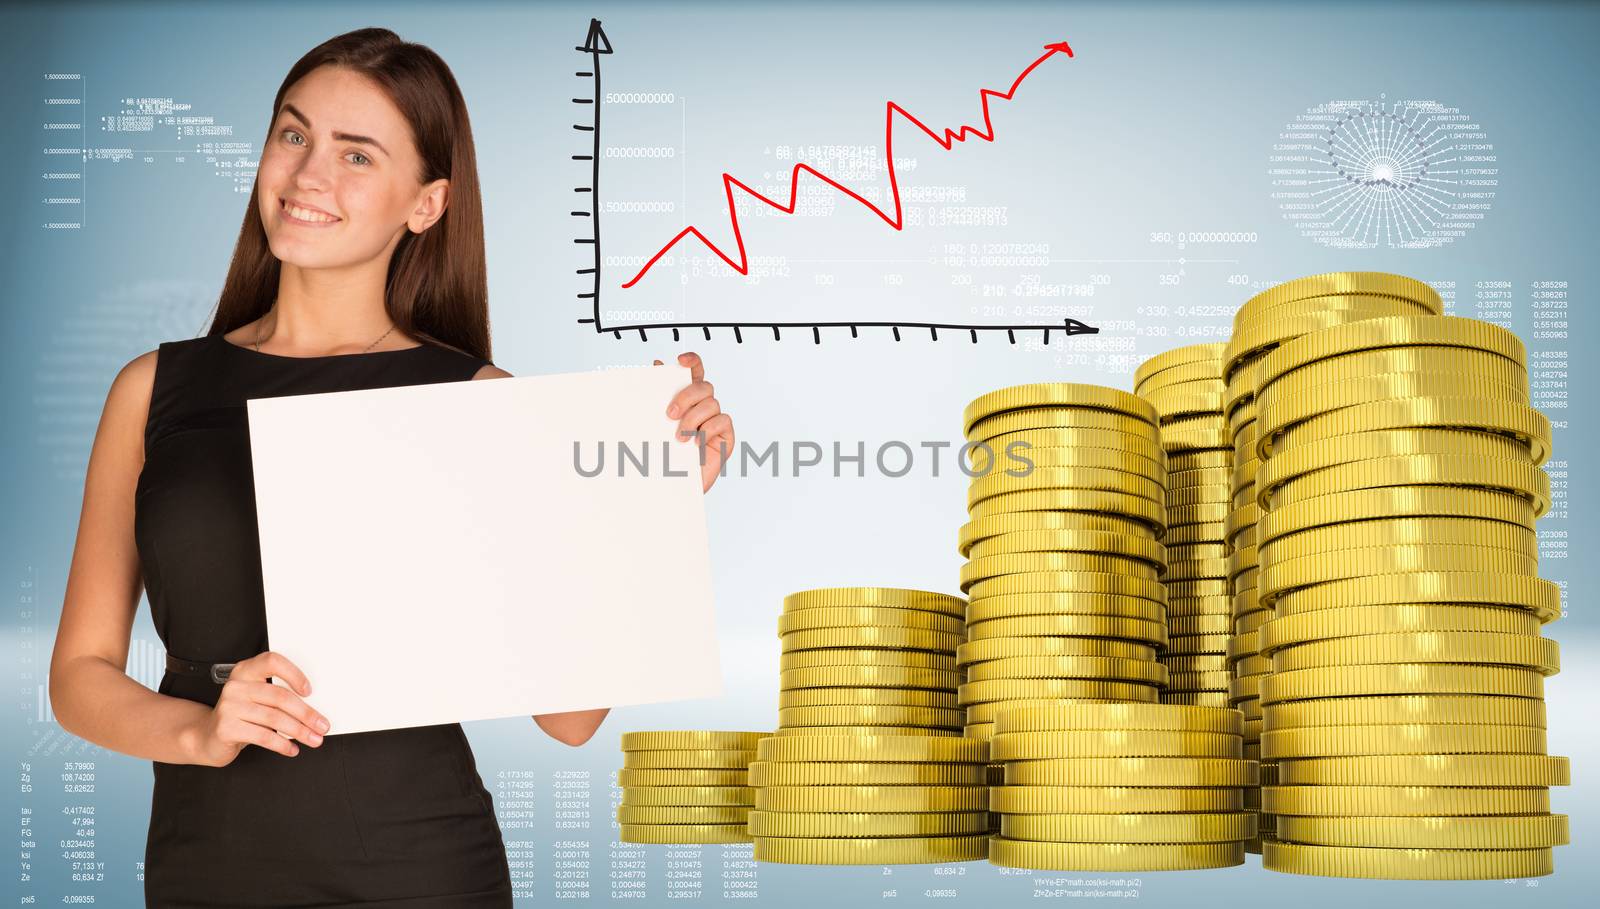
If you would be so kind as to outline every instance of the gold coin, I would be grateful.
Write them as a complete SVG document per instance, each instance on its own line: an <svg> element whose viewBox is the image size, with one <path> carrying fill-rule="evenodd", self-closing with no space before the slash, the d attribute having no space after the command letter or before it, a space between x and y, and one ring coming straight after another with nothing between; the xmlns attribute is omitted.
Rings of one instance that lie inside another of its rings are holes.
<svg viewBox="0 0 1600 909"><path fill-rule="evenodd" d="M1233 465L1233 454L1227 447L1217 449L1189 451L1168 456L1167 465L1170 477L1181 472L1201 470L1231 472Z"/></svg>
<svg viewBox="0 0 1600 909"><path fill-rule="evenodd" d="M1339 696L1410 694L1481 694L1543 698L1543 675L1536 671L1510 667L1452 664L1399 663L1374 666L1346 666L1313 668L1273 674L1264 678L1260 686L1263 705L1286 701L1323 697L1335 692Z"/></svg>
<svg viewBox="0 0 1600 909"><path fill-rule="evenodd" d="M1022 408L1044 408L1055 407L1103 409L1128 415L1154 425L1157 418L1154 410L1148 402L1131 393L1110 387L1081 383L1047 382L1011 386L986 393L969 403L963 411L963 428L969 431L975 423L993 415Z"/></svg>
<svg viewBox="0 0 1600 909"><path fill-rule="evenodd" d="M1185 692L1163 691L1159 702L1165 705L1184 706L1194 706L1218 708L1230 708L1229 698L1226 691L1189 691Z"/></svg>
<svg viewBox="0 0 1600 909"><path fill-rule="evenodd" d="M1554 872L1552 850L1548 848L1524 849L1490 849L1454 850L1316 846L1266 840L1262 845L1263 867L1274 871L1322 876L1381 879L1446 880L1490 879L1503 880L1548 875Z"/></svg>
<svg viewBox="0 0 1600 909"><path fill-rule="evenodd" d="M1216 812L1231 812L1243 810L1243 790L1239 788L1154 788L1043 786L1002 786L989 789L989 811L1017 815L1051 815L1055 814L1092 815Z"/></svg>
<svg viewBox="0 0 1600 909"><path fill-rule="evenodd" d="M1510 575L1476 569L1465 571L1425 571L1347 578L1289 592L1279 596L1273 604L1276 614L1282 616L1360 605L1411 604L1479 604L1512 606L1531 611L1545 623L1561 615L1560 588L1547 579L1523 575Z"/></svg>
<svg viewBox="0 0 1600 909"><path fill-rule="evenodd" d="M1489 322L1458 316L1426 315L1403 315L1346 323L1284 345L1263 360L1258 377L1258 387L1268 387L1277 378L1318 360L1365 350L1424 345L1491 351L1526 366L1526 347L1513 331Z"/></svg>
<svg viewBox="0 0 1600 909"><path fill-rule="evenodd" d="M1161 660L1171 672L1193 672L1228 671L1228 666L1225 654L1186 654L1188 655L1163 656Z"/></svg>
<svg viewBox="0 0 1600 909"><path fill-rule="evenodd" d="M1184 599L1196 597L1222 596L1231 594L1230 586L1225 579L1197 579L1166 584L1166 590L1170 598L1177 599Z"/></svg>
<svg viewBox="0 0 1600 909"><path fill-rule="evenodd" d="M1195 414L1222 414L1225 387L1219 376L1214 380L1205 380L1149 390L1142 395L1157 411L1162 422Z"/></svg>
<svg viewBox="0 0 1600 909"><path fill-rule="evenodd" d="M1259 505L1268 512L1277 507L1351 489L1425 485L1472 486L1505 490L1526 498L1533 504L1536 516L1548 511L1550 500L1549 476L1543 470L1525 461L1464 455L1399 455L1337 465L1299 476L1271 489L1263 489L1257 500Z"/></svg>
<svg viewBox="0 0 1600 909"><path fill-rule="evenodd" d="M1195 468L1171 471L1167 475L1167 488L1169 492L1176 490L1229 484L1234 470L1225 464L1223 467ZM1182 457L1188 457L1194 454L1218 454L1225 455L1231 459L1231 454L1217 449L1198 452L1187 453Z"/></svg>
<svg viewBox="0 0 1600 909"><path fill-rule="evenodd" d="M1488 754L1448 755L1433 754L1324 757L1284 761L1278 764L1278 785L1460 786L1537 787L1570 785L1570 765L1566 757L1518 754Z"/></svg>
<svg viewBox="0 0 1600 909"><path fill-rule="evenodd" d="M901 736L876 738L865 736L828 736L820 737L766 738L758 744L757 754L760 761L777 762L811 761L954 762L985 762L989 759L987 743L957 738Z"/></svg>
<svg viewBox="0 0 1600 909"><path fill-rule="evenodd" d="M994 724L992 723L967 723L963 728L963 735L966 737L979 739L987 741L992 737Z"/></svg>
<svg viewBox="0 0 1600 909"><path fill-rule="evenodd" d="M1232 670L1238 676L1252 675L1261 675L1273 671L1271 659L1258 655L1244 656L1236 662Z"/></svg>
<svg viewBox="0 0 1600 909"><path fill-rule="evenodd" d="M1070 843L1016 840L1004 837L994 837L989 842L989 860L994 865L1041 870L1141 872L1145 871L1192 870L1240 865L1244 863L1244 845L1238 842L1193 844Z"/></svg>
<svg viewBox="0 0 1600 909"><path fill-rule="evenodd" d="M1161 444L1171 457L1194 450L1208 450L1226 446L1231 438L1227 422L1219 416L1209 414L1176 418L1163 424L1161 431Z"/></svg>
<svg viewBox="0 0 1600 909"><path fill-rule="evenodd" d="M1068 704L1045 706L1032 706L1005 711L996 717L997 732L1010 733L1082 730L1141 730L1228 734L1237 735L1241 730L1241 716L1235 710L1158 704L1119 703L1115 704Z"/></svg>
<svg viewBox="0 0 1600 909"><path fill-rule="evenodd" d="M1278 393L1258 394L1256 398L1258 436L1276 440L1287 428L1309 419L1374 400L1423 398L1449 396L1470 396L1524 406L1529 402L1528 383L1503 384L1493 379L1455 373L1423 373L1415 372L1363 376L1340 380L1289 394Z"/></svg>
<svg viewBox="0 0 1600 909"><path fill-rule="evenodd" d="M1207 671L1170 672L1166 688L1172 691L1200 691L1204 690L1225 691L1233 675L1228 669Z"/></svg>
<svg viewBox="0 0 1600 909"><path fill-rule="evenodd" d="M986 446L973 446L969 452L970 465L963 471L973 480L992 477L1024 478L1037 470L1046 469L1057 471L1090 468L1120 471L1165 486L1168 477L1165 463L1146 454L1113 447L1088 447L1084 446L1039 448L1015 442L996 450Z"/></svg>
<svg viewBox="0 0 1600 909"><path fill-rule="evenodd" d="M1062 427L1017 430L1001 433L979 442L967 445L969 461L992 460L999 453L1008 457L1054 449L1101 448L1118 450L1141 456L1162 465L1167 465L1168 457L1156 437L1151 434L1148 426L1142 423L1134 423L1131 432L1116 428Z"/></svg>
<svg viewBox="0 0 1600 909"><path fill-rule="evenodd" d="M969 665L999 659L1033 656L1089 656L1148 661L1156 659L1156 648L1149 644L1089 637L1060 637L1035 636L1031 637L991 637L962 644L957 650L956 657L958 664Z"/></svg>
<svg viewBox="0 0 1600 909"><path fill-rule="evenodd" d="M717 825L744 824L751 808L744 806L644 806L620 805L616 817L618 823L647 825L664 824Z"/></svg>
<svg viewBox="0 0 1600 909"><path fill-rule="evenodd" d="M1360 521L1414 517L1455 517L1509 522L1533 530L1536 520L1532 502L1514 494L1498 490L1431 486L1406 486L1402 487L1381 487L1332 493L1313 500L1282 506L1259 518L1258 543L1263 546L1280 537L1315 528Z"/></svg>
<svg viewBox="0 0 1600 909"><path fill-rule="evenodd" d="M770 732L719 731L691 730L687 731L640 731L623 733L621 737L622 751L645 750L753 750L758 740Z"/></svg>
<svg viewBox="0 0 1600 909"><path fill-rule="evenodd" d="M1470 724L1526 726L1544 728L1547 722L1543 701L1519 697L1470 695L1424 695L1321 699L1274 704L1263 710L1268 729L1384 724Z"/></svg>
<svg viewBox="0 0 1600 909"><path fill-rule="evenodd" d="M1569 840L1567 816L1559 814L1474 817L1324 817L1279 816L1278 837L1283 840L1314 845L1412 849L1518 849L1541 848L1567 844Z"/></svg>
<svg viewBox="0 0 1600 909"><path fill-rule="evenodd" d="M1232 631L1230 616L1219 614L1203 615L1177 616L1169 618L1169 633L1175 636L1218 634L1226 634Z"/></svg>
<svg viewBox="0 0 1600 909"><path fill-rule="evenodd" d="M1062 843L1212 843L1241 841L1256 835L1256 815L1241 811L1235 812L1180 814L1049 814L1001 815L1000 837L1016 840Z"/></svg>
<svg viewBox="0 0 1600 909"><path fill-rule="evenodd" d="M780 687L785 690L818 687L867 687L945 689L954 688L961 680L961 673L888 666L828 666L789 670L780 673Z"/></svg>
<svg viewBox="0 0 1600 909"><path fill-rule="evenodd" d="M1069 592L1017 594L988 597L973 601L969 606L967 617L969 624L1000 618L1040 615L1072 614L1114 616L1153 621L1162 621L1167 613L1159 602L1133 596Z"/></svg>
<svg viewBox="0 0 1600 909"><path fill-rule="evenodd" d="M779 709L779 725L783 727L884 725L890 726L958 728L964 723L964 711L956 707L942 708L899 705L821 705L783 708Z"/></svg>
<svg viewBox="0 0 1600 909"><path fill-rule="evenodd" d="M984 724L993 725L1000 713L1021 708L1050 707L1066 705L1128 703L1123 699L1103 698L1065 698L1044 697L1040 698L1020 698L978 703L967 706L967 719L968 725Z"/></svg>
<svg viewBox="0 0 1600 909"><path fill-rule="evenodd" d="M1258 785L1259 766L1258 761L1232 758L1176 757L1094 757L1006 761L1004 784L1010 786L1122 786L1145 787L1241 787Z"/></svg>
<svg viewBox="0 0 1600 909"><path fill-rule="evenodd" d="M1004 434L1027 430L1056 429L1090 429L1113 430L1155 439L1157 431L1154 418L1147 420L1114 411L1083 407L1059 406L1043 406L1008 410L978 420L965 431L967 440L972 443L987 441ZM1149 404L1141 400L1140 404L1149 409Z"/></svg>
<svg viewBox="0 0 1600 909"><path fill-rule="evenodd" d="M935 708L955 708L957 704L954 689L890 688L848 686L835 687L819 687L784 690L779 692L779 709L808 708L833 706Z"/></svg>
<svg viewBox="0 0 1600 909"><path fill-rule="evenodd" d="M780 654L780 670L832 666L877 665L952 671L958 668L953 654L911 650L855 648L824 648L787 652Z"/></svg>
<svg viewBox="0 0 1600 909"><path fill-rule="evenodd" d="M782 786L757 789L755 807L763 811L780 812L848 812L871 813L912 812L982 812L988 808L988 788L983 786Z"/></svg>
<svg viewBox="0 0 1600 909"><path fill-rule="evenodd" d="M617 774L618 784L624 787L705 787L746 786L748 778L746 767L728 769L618 769Z"/></svg>
<svg viewBox="0 0 1600 909"><path fill-rule="evenodd" d="M995 761L1038 760L1053 758L1147 756L1231 758L1241 756L1242 738L1237 734L1162 730L1080 730L1066 731L999 732L990 741L991 759Z"/></svg>
<svg viewBox="0 0 1600 909"><path fill-rule="evenodd" d="M1164 502L1170 508L1205 504L1230 502L1231 491L1225 482L1167 489Z"/></svg>
<svg viewBox="0 0 1600 909"><path fill-rule="evenodd" d="M1136 390L1158 373L1189 364L1204 364L1217 371L1220 379L1220 362L1226 342L1213 342L1180 346L1152 356L1144 361L1135 369L1134 382Z"/></svg>
<svg viewBox="0 0 1600 909"><path fill-rule="evenodd" d="M1416 372L1453 372L1492 379L1507 384L1528 384L1528 373L1524 366L1511 359L1489 351L1439 345L1420 345L1395 348L1378 348L1321 359L1298 368L1292 373L1277 377L1257 389L1257 395L1293 393L1313 386L1360 376Z"/></svg>
<svg viewBox="0 0 1600 909"><path fill-rule="evenodd" d="M754 752L747 750L662 749L658 750L624 752L624 767L643 769L733 769L746 767L754 756Z"/></svg>
<svg viewBox="0 0 1600 909"><path fill-rule="evenodd" d="M1282 318L1264 318L1256 321L1236 322L1235 330L1230 338L1224 360L1224 380L1231 379L1247 360L1269 353L1274 348L1316 331L1349 322L1416 313L1415 304L1399 299L1373 296L1338 309L1319 309ZM1260 383L1258 377L1251 388Z"/></svg>
<svg viewBox="0 0 1600 909"><path fill-rule="evenodd" d="M1335 439L1322 439L1278 454L1263 465L1257 478L1257 500L1265 507L1277 505L1272 496L1281 486L1298 478L1338 466L1399 457L1473 457L1527 463L1527 450L1522 444L1506 436L1478 431L1435 428L1377 430Z"/></svg>
<svg viewBox="0 0 1600 909"><path fill-rule="evenodd" d="M1512 666L1534 669L1545 675L1552 675L1559 671L1559 648L1556 641L1531 635L1473 631L1456 632L1430 631L1399 634L1372 634L1299 644L1275 651L1271 658L1273 671L1280 672L1328 666L1374 665L1392 663L1464 663Z"/></svg>
<svg viewBox="0 0 1600 909"><path fill-rule="evenodd" d="M971 560L962 566L960 573L960 586L966 592L979 582L1009 575L1054 572L1100 572L1156 580L1160 575L1159 569L1150 563L1136 559L1119 556L1076 552L1035 552L990 556Z"/></svg>
<svg viewBox="0 0 1600 909"><path fill-rule="evenodd" d="M753 858L758 861L820 865L886 865L920 863L937 863L982 860L987 853L988 834L958 836L855 838L754 837Z"/></svg>
<svg viewBox="0 0 1600 909"><path fill-rule="evenodd" d="M1167 615L1172 617L1210 615L1214 614L1227 616L1231 614L1232 597L1224 595L1194 597L1177 597L1168 599Z"/></svg>
<svg viewBox="0 0 1600 909"><path fill-rule="evenodd" d="M1229 634L1196 634L1175 636L1171 638L1163 653L1164 656L1224 653L1231 637Z"/></svg>
<svg viewBox="0 0 1600 909"><path fill-rule="evenodd" d="M965 609L965 599L951 595L919 590L896 588L844 587L840 588L824 588L793 593L785 597L783 607L785 612L817 608L858 607L881 607L932 611L960 617Z"/></svg>
<svg viewBox="0 0 1600 909"><path fill-rule="evenodd" d="M1151 525L1140 521L1117 515L1089 512L1065 511L1027 511L975 519L962 525L958 539L958 550L963 557L969 555L976 546L999 536L1021 533L1062 532L1072 533L1087 532L1111 533L1127 536L1137 536L1153 540Z"/></svg>
<svg viewBox="0 0 1600 909"><path fill-rule="evenodd" d="M1404 276L1380 272L1334 272L1298 278L1281 283L1258 293L1245 302L1235 314L1235 325L1259 319L1263 313L1285 303L1316 298L1324 304L1343 295L1374 295L1404 299L1412 302L1417 309L1437 314L1443 311L1442 299L1433 288L1421 281Z"/></svg>
<svg viewBox="0 0 1600 909"><path fill-rule="evenodd" d="M1114 638L1159 645L1166 644L1167 630L1163 622L1116 617L1063 614L1043 616L1029 616L995 619L971 624L968 629L969 638L974 641L998 637L1067 636L1088 636Z"/></svg>
<svg viewBox="0 0 1600 909"><path fill-rule="evenodd" d="M1278 561L1262 568L1258 584L1263 605L1271 606L1277 597L1287 591L1343 579L1432 571L1474 571L1537 576L1537 560L1521 554L1489 547L1442 544L1412 544L1370 548Z"/></svg>
<svg viewBox="0 0 1600 909"><path fill-rule="evenodd" d="M899 813L825 812L784 812L751 810L748 821L750 833L755 836L782 837L865 837L944 836L984 833L989 825L988 812L981 810L966 812L903 812Z"/></svg>
<svg viewBox="0 0 1600 909"><path fill-rule="evenodd" d="M1499 753L1504 754L1544 754L1547 748L1545 731L1539 727L1521 726L1384 724L1364 726L1341 726L1317 729L1306 727L1265 731L1260 736L1263 759L1280 759L1358 755Z"/></svg>
<svg viewBox="0 0 1600 909"><path fill-rule="evenodd" d="M750 838L744 824L641 824L624 823L619 825L618 841L629 843L656 844L709 844L749 842Z"/></svg>
<svg viewBox="0 0 1600 909"><path fill-rule="evenodd" d="M987 767L978 763L888 762L873 759L853 761L775 762L753 761L750 767L750 785L756 787L779 786L982 786L987 784ZM784 740L819 740L824 736L795 736Z"/></svg>
<svg viewBox="0 0 1600 909"><path fill-rule="evenodd" d="M969 681L984 681L994 679L1099 679L1142 682L1146 684L1165 685L1169 670L1158 662L1096 657L1054 656L1028 656L987 661L969 666L967 677Z"/></svg>
<svg viewBox="0 0 1600 909"><path fill-rule="evenodd" d="M1479 545L1508 550L1533 558L1538 557L1538 540L1535 531L1517 524L1468 518L1430 517L1387 519L1335 524L1276 538L1262 548L1263 560L1269 562L1317 554L1379 546L1423 544Z"/></svg>
<svg viewBox="0 0 1600 909"><path fill-rule="evenodd" d="M1418 428L1435 427L1492 431L1511 436L1527 444L1532 464L1541 465L1549 458L1551 440L1550 423L1547 417L1529 405L1464 396L1397 398L1360 404L1309 419L1288 428L1276 437L1258 433L1255 448L1256 456L1268 459L1278 450L1288 450L1323 438L1348 436L1358 432L1397 428Z"/></svg>
<svg viewBox="0 0 1600 909"><path fill-rule="evenodd" d="M662 785L658 786L625 786L620 804L644 806L724 806L733 805L748 806L754 803L756 789L749 786L717 786Z"/></svg>
<svg viewBox="0 0 1600 909"><path fill-rule="evenodd" d="M1381 817L1440 816L1467 816L1549 814L1550 807L1548 787L1522 787L1354 786L1269 786L1262 789L1262 810L1279 815Z"/></svg>
<svg viewBox="0 0 1600 909"><path fill-rule="evenodd" d="M778 617L779 637L796 631L829 628L851 628L867 626L886 626L923 629L958 634L964 630L964 620L959 617L924 610L869 607L833 607L829 608L810 608L782 614Z"/></svg>
<svg viewBox="0 0 1600 909"><path fill-rule="evenodd" d="M1204 542L1166 546L1169 564L1181 562L1212 561L1228 558L1229 548L1226 543L1219 541Z"/></svg>
<svg viewBox="0 0 1600 909"><path fill-rule="evenodd" d="M969 485L967 499L969 509L985 499L1009 493L1055 490L1094 490L1138 496L1165 505L1165 486L1159 480L1117 469L1072 466L1068 467L1035 467L1019 477L1000 470L972 480Z"/></svg>
<svg viewBox="0 0 1600 909"><path fill-rule="evenodd" d="M791 632L780 639L785 653L807 650L845 648L855 649L868 648L922 650L947 653L952 653L964 638L960 634L912 628L885 626L862 626L851 628L826 628Z"/></svg>
<svg viewBox="0 0 1600 909"><path fill-rule="evenodd" d="M1153 685L1129 682L1070 679L994 679L965 683L958 688L958 699L964 706L994 701L1029 700L1052 698L1086 698L1154 703L1158 698L1159 688Z"/></svg>
<svg viewBox="0 0 1600 909"><path fill-rule="evenodd" d="M997 535L975 543L967 555L974 560L993 556L1032 553L1070 552L1112 554L1141 560L1161 569L1167 564L1166 546L1149 538L1120 533L1073 531L1023 531Z"/></svg>
<svg viewBox="0 0 1600 909"><path fill-rule="evenodd" d="M969 514L974 521L1003 515L1032 512L1085 512L1106 513L1141 522L1152 528L1152 535L1159 535L1166 527L1166 509L1161 502L1135 495L1097 489L1038 489L1001 493L982 500L969 508Z"/></svg>

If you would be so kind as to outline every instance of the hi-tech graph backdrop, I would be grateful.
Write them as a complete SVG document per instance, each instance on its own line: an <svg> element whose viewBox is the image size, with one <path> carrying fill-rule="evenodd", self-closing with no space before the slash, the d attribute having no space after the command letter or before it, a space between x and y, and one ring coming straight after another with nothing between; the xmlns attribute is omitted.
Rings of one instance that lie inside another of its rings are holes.
<svg viewBox="0 0 1600 909"><path fill-rule="evenodd" d="M770 904L1079 899L1098 890L1186 906L1449 899L1462 905L1573 904L1595 888L1596 736L1586 708L1597 688L1597 625L1584 594L1596 583L1586 474L1598 436L1589 420L1587 308L1597 277L1590 218L1599 199L1587 159L1600 136L1592 99L1600 18L1594 6L1526 3L1080 4L1036 3L513 4L40 4L0 10L8 210L0 219L3 278L4 565L10 588L2 618L6 817L18 836L5 887L20 903L138 904L150 765L83 743L55 725L43 691L93 432L112 376L137 354L204 330L232 249L278 82L296 57L330 35L376 23L436 49L454 69L471 111L483 184L496 362L517 375L634 365L697 349L746 442L780 445L782 465L721 481L709 501L726 698L615 711L590 745L569 750L521 719L468 725L500 818L522 904L559 899L754 900ZM1513 327L1536 359L1535 402L1558 426L1550 471L1560 503L1540 524L1542 575L1566 584L1568 616L1545 630L1562 644L1564 672L1549 680L1550 752L1572 757L1574 785L1553 791L1554 810L1572 816L1572 845L1556 850L1556 874L1535 881L1446 884L1353 882L1267 873L1258 866L1166 875L1023 874L985 864L823 869L750 863L748 848L620 846L612 822L618 732L645 728L770 729L776 718L778 608L786 592L836 584L956 590L965 478L946 457L936 473L923 442L960 442L960 408L979 393L1018 381L1067 380L1130 387L1133 367L1167 347L1227 337L1233 309L1260 287L1330 270L1389 270L1432 282L1453 312ZM866 464L792 470L795 442L866 450ZM128 672L153 687L162 653L142 604ZM599 105L574 104L597 88L583 75L590 19L605 23ZM903 477L874 469L873 452L900 440L921 458ZM1318 129L1340 136L1332 161L1305 150ZM1376 179L1421 188L1402 205ZM600 115L600 142L573 126ZM1099 332L1042 331L1069 319ZM599 215L602 244L578 243Z"/></svg>

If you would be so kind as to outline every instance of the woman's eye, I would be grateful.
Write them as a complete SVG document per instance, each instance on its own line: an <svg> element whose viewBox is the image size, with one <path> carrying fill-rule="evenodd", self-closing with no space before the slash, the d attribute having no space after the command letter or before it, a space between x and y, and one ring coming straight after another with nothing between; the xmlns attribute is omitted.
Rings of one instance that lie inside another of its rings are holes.
<svg viewBox="0 0 1600 909"><path fill-rule="evenodd" d="M299 134L295 130L287 129L283 131L282 135L286 137L299 137Z"/></svg>
<svg viewBox="0 0 1600 909"><path fill-rule="evenodd" d="M371 159L359 152L353 152L349 154L361 159L361 161L354 163L359 163L365 166L371 164Z"/></svg>

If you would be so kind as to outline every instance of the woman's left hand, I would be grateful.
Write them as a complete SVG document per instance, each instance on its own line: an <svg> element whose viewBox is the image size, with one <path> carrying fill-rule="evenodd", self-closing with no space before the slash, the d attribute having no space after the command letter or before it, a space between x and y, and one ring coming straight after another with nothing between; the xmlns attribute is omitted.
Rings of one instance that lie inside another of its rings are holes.
<svg viewBox="0 0 1600 909"><path fill-rule="evenodd" d="M695 439L697 434L701 434L699 441L703 491L709 490L719 475L725 460L734 450L735 440L733 423L729 415L722 412L711 383L704 380L704 365L697 353L687 352L677 356L677 362L691 370L691 383L676 394L669 404L666 415L679 420L678 435L679 439ZM653 365L663 365L659 359Z"/></svg>

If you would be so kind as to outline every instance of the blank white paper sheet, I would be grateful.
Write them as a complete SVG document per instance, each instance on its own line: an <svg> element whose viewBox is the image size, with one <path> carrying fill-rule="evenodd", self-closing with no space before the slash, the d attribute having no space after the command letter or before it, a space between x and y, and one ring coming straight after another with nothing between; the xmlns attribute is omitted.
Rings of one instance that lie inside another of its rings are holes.
<svg viewBox="0 0 1600 909"><path fill-rule="evenodd" d="M304 669L314 688L307 702L328 717L335 734L717 696L722 690L697 443L674 439L677 422L664 413L672 396L690 382L688 369L673 365L253 399L247 405L270 647Z"/></svg>

